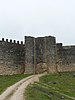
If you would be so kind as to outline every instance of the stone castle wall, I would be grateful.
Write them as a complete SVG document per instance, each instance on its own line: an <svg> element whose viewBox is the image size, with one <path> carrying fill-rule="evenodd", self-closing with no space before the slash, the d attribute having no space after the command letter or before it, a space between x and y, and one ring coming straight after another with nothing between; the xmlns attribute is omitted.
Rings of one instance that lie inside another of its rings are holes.
<svg viewBox="0 0 75 100"><path fill-rule="evenodd" d="M62 44L60 43L58 44L57 45L57 57L58 55L57 62L58 70L59 72L62 71L60 72L67 71L75 71L75 46L62 46Z"/></svg>
<svg viewBox="0 0 75 100"><path fill-rule="evenodd" d="M11 39L9 43L7 39L6 40L5 42L3 38L0 42L0 74L18 74L16 73L20 74L18 73L24 73L24 69L25 65L24 66L25 62L24 64L25 55L24 50L24 45L23 44L19 44L19 42L18 40L16 44L15 41L16 43L15 39L13 43Z"/></svg>
<svg viewBox="0 0 75 100"><path fill-rule="evenodd" d="M62 46L62 43L57 43L56 45L56 38L51 36L41 37L37 37L37 38L29 36L25 36L25 41L24 45L22 41L20 44L18 40L16 44L16 42L14 39L13 43L11 39L9 43L7 38L5 41L3 37L1 41L0 42L0 75L9 74L16 74L27 73L31 74L32 73L36 74L37 73L41 73L47 71L49 73L59 72L68 71L75 71L75 46Z"/></svg>

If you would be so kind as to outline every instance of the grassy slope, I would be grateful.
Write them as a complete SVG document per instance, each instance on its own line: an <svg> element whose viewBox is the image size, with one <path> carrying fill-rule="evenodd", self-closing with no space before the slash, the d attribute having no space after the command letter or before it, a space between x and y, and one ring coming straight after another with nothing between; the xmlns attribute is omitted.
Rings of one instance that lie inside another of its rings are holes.
<svg viewBox="0 0 75 100"><path fill-rule="evenodd" d="M0 94L8 87L12 85L22 79L30 75L24 74L19 74L17 75L11 75L7 76L9 75L4 76L0 75Z"/></svg>
<svg viewBox="0 0 75 100"><path fill-rule="evenodd" d="M69 96L75 97L75 81L74 72L69 73L67 72L68 73L64 73L49 75L47 75L40 78L40 82L38 83L36 83L28 87L26 93L27 97L26 100L61 100L62 97L63 99L64 100L73 100L68 97L64 96L59 93L61 93L65 94Z"/></svg>

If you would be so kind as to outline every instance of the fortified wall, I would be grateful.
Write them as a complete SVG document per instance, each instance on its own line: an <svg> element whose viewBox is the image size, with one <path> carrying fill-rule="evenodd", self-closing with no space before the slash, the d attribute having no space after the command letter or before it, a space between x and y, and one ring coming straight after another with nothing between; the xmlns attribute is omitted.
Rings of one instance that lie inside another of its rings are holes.
<svg viewBox="0 0 75 100"><path fill-rule="evenodd" d="M58 43L57 46L57 64L58 70L59 72L68 71L75 71L75 46L62 46L62 43Z"/></svg>
<svg viewBox="0 0 75 100"><path fill-rule="evenodd" d="M0 73L1 75L6 74L18 74L16 73L21 74L19 73L24 73L25 69L25 61L24 63L25 55L25 47L22 41L20 45L18 40L16 44L16 41L14 40L13 42L11 39L9 43L7 38L5 41L3 37L2 40L0 42Z"/></svg>
<svg viewBox="0 0 75 100"><path fill-rule="evenodd" d="M63 46L62 43L56 43L56 38L52 36L41 37L37 37L37 38L29 36L25 36L25 40L23 44L22 40L20 44L19 41L11 40L9 42L7 38L5 41L3 37L1 41L0 39L0 75L12 74L16 74L29 73L29 74L34 73L32 74L41 73L47 71L49 73L59 72L68 71L75 71L75 46Z"/></svg>

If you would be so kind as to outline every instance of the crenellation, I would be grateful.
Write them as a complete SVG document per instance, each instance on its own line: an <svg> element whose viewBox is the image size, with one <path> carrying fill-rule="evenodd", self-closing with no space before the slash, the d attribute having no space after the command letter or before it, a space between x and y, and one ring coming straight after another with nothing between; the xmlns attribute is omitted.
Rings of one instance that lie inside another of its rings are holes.
<svg viewBox="0 0 75 100"><path fill-rule="evenodd" d="M17 44L19 44L19 41L17 41Z"/></svg>
<svg viewBox="0 0 75 100"><path fill-rule="evenodd" d="M10 39L10 43L12 43L12 39Z"/></svg>
<svg viewBox="0 0 75 100"><path fill-rule="evenodd" d="M6 42L8 42L8 39L6 39Z"/></svg>
<svg viewBox="0 0 75 100"><path fill-rule="evenodd" d="M24 41L18 41L10 39L10 40L2 38L2 40L0 40L1 44L3 41L6 45L6 43L10 44L9 43L16 45L19 45L17 44L22 45L26 45L22 42Z"/></svg>
<svg viewBox="0 0 75 100"><path fill-rule="evenodd" d="M16 43L16 40L13 40L13 43Z"/></svg>
<svg viewBox="0 0 75 100"><path fill-rule="evenodd" d="M23 41L21 41L21 44L23 44Z"/></svg>
<svg viewBox="0 0 75 100"><path fill-rule="evenodd" d="M4 41L4 38L2 38L2 41Z"/></svg>

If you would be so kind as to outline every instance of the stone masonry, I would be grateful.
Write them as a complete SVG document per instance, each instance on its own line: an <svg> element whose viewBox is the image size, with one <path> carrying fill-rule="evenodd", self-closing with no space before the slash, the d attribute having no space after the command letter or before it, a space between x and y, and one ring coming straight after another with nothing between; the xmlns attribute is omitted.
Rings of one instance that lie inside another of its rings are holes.
<svg viewBox="0 0 75 100"><path fill-rule="evenodd" d="M60 44L57 44L57 58L58 56L57 61L58 70L59 72L68 71L75 71L75 46L62 46L62 43L58 43Z"/></svg>
<svg viewBox="0 0 75 100"><path fill-rule="evenodd" d="M55 68L56 64L55 66L56 62L56 44L55 37L47 36L49 37L40 37L36 38L32 37L25 37L25 73L31 73L29 72L34 73L40 73L46 71L51 72L55 72L56 70L56 66Z"/></svg>
<svg viewBox="0 0 75 100"><path fill-rule="evenodd" d="M9 43L7 38L5 42L3 37L2 41L0 41L0 73L1 75L8 74L15 74L19 73L17 74L24 73L25 67L25 61L24 63L25 55L25 46L24 46L22 41L20 45L18 40L16 44L15 42L16 42L14 39L13 43L11 39Z"/></svg>
<svg viewBox="0 0 75 100"><path fill-rule="evenodd" d="M68 71L75 71L75 46L62 46L62 43L56 43L56 38L52 36L38 37L37 38L29 36L25 36L25 41L24 45L22 41L20 44L18 40L17 43L14 39L14 41L10 40L10 43L7 38L5 41L3 37L1 41L0 42L0 75L4 75L11 74L9 75L16 74L20 74L25 73L32 74L30 73L36 74L41 73L47 71L49 73L59 72Z"/></svg>

